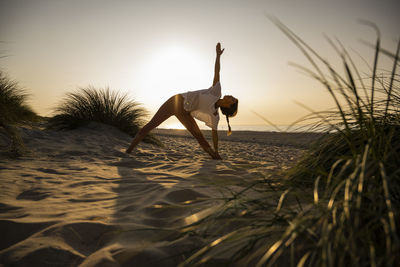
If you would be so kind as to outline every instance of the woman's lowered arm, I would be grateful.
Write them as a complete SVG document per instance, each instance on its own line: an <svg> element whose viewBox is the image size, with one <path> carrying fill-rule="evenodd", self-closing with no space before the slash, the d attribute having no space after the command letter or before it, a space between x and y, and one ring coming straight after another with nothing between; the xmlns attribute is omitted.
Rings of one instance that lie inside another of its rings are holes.
<svg viewBox="0 0 400 267"><path fill-rule="evenodd" d="M212 135L214 148L215 152L219 153L218 152L218 131L213 129L212 130Z"/></svg>

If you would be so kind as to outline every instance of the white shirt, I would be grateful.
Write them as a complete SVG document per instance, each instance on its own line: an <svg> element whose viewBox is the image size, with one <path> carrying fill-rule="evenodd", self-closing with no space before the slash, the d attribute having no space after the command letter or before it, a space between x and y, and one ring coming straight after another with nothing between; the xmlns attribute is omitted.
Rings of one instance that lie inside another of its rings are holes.
<svg viewBox="0 0 400 267"><path fill-rule="evenodd" d="M215 106L215 103L220 99L221 95L221 86L219 81L214 85L207 89L192 91L182 94L184 98L184 110L189 111L192 116L197 119L204 122L207 126L215 130L217 130L219 119L219 115L218 110Z"/></svg>

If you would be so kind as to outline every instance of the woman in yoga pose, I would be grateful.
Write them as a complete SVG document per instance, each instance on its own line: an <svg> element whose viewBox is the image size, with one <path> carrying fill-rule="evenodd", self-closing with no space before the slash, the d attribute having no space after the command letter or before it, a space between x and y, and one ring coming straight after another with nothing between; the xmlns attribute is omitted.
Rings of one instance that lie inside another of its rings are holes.
<svg viewBox="0 0 400 267"><path fill-rule="evenodd" d="M178 119L197 140L202 148L214 159L222 159L218 152L218 134L217 130L219 119L218 107L226 117L228 126L228 135L231 135L231 128L229 124L229 117L236 116L238 105L238 100L232 96L226 95L221 99L221 89L219 73L220 73L220 57L224 51L219 42L216 47L216 56L214 77L213 84L210 88L201 90L193 91L175 95L168 99L159 109L153 117L135 136L126 152L130 153L137 145L150 131L158 126L172 115L175 115ZM194 118L204 122L208 126L212 129L213 149L204 137L197 124Z"/></svg>

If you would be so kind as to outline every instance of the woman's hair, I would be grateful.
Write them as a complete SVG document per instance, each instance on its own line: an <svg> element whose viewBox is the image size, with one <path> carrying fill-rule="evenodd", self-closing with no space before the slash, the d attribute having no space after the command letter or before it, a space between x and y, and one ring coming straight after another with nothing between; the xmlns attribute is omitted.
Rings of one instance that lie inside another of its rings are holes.
<svg viewBox="0 0 400 267"><path fill-rule="evenodd" d="M236 102L232 104L229 108L224 107L220 107L222 114L223 114L227 117L226 118L228 125L228 130L227 134L228 136L231 135L232 132L231 129L229 122L229 117L234 117L237 113L238 105L238 101L236 98Z"/></svg>

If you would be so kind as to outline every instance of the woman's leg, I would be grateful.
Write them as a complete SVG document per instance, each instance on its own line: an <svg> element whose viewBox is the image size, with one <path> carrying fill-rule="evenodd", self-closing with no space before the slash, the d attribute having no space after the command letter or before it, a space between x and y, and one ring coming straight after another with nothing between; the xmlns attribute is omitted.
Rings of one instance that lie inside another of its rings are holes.
<svg viewBox="0 0 400 267"><path fill-rule="evenodd" d="M175 110L177 105L177 99L178 99L180 95L175 95L166 101L159 109L150 121L140 130L138 132L132 141L129 147L125 152L130 153L140 142L150 131L160 125L160 124L171 116L175 114Z"/></svg>
<svg viewBox="0 0 400 267"><path fill-rule="evenodd" d="M186 128L196 139L205 152L206 152L213 158L217 158L216 154L207 141L204 137L196 122L192 116L188 113L177 113L176 116L179 120Z"/></svg>
<svg viewBox="0 0 400 267"><path fill-rule="evenodd" d="M202 148L213 158L215 158L215 153L203 135L197 124L193 118L188 111L184 110L183 105L184 98L179 94L172 97L164 103L153 117L135 136L126 152L130 153L136 146L151 130L155 128L171 116L175 115L178 119L186 128L197 140Z"/></svg>

